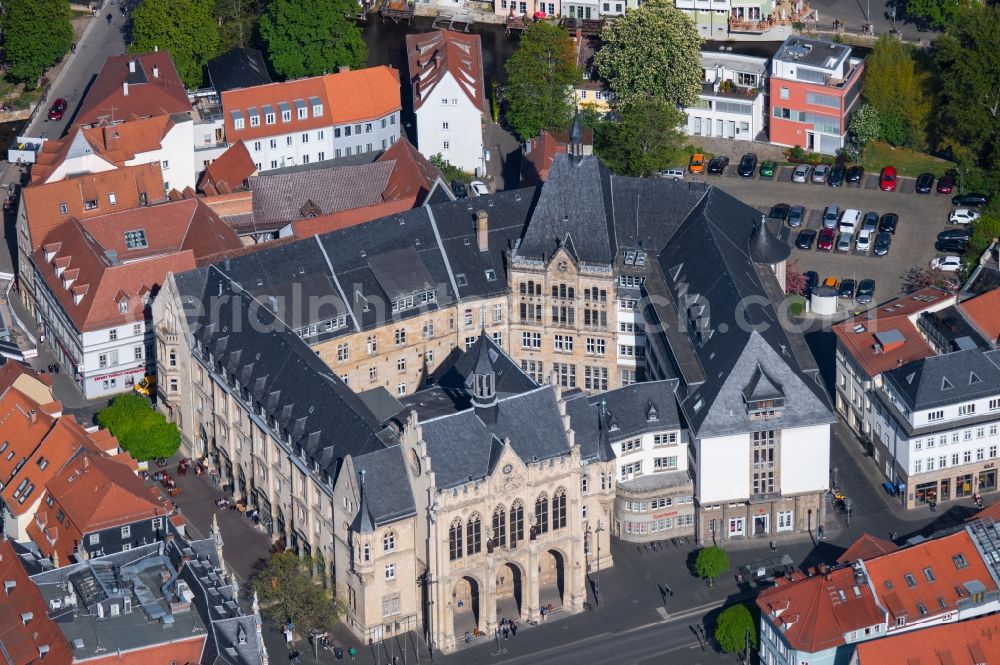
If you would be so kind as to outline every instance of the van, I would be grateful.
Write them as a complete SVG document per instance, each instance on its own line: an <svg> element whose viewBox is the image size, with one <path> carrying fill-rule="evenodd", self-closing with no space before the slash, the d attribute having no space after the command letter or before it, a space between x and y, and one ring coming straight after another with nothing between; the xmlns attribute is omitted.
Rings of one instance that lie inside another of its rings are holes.
<svg viewBox="0 0 1000 665"><path fill-rule="evenodd" d="M861 219L861 212L856 209L846 209L841 216L839 223L839 230L841 233L854 234Z"/></svg>
<svg viewBox="0 0 1000 665"><path fill-rule="evenodd" d="M684 170L679 167L674 167L662 171L657 174L659 178L667 179L675 181L679 181L684 179Z"/></svg>

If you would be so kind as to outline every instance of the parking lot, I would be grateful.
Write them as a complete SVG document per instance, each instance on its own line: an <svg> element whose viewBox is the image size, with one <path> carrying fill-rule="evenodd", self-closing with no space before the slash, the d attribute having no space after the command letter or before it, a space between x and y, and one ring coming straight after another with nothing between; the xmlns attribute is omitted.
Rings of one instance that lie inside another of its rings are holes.
<svg viewBox="0 0 1000 665"><path fill-rule="evenodd" d="M773 205L780 203L805 206L805 225L794 229L782 224L781 237L793 245L789 263L797 262L802 271L815 270L821 280L834 275L838 280L871 278L876 280L875 303L885 302L899 294L905 273L914 266L926 267L931 259L938 254L933 247L938 232L949 227L947 220L951 208L951 194L915 194L915 179L899 177L896 192L884 192L878 189L878 173L866 173L861 184L845 184L840 187L831 187L825 184L791 182L792 167L783 167L776 169L774 178L742 178L737 175L735 159L721 176L706 176L708 182L719 187L767 214ZM851 207L863 213L874 211L881 215L890 211L899 215L899 224L887 256L877 257L870 250L866 253L817 250L815 241L811 250L799 250L793 243L799 231L805 228L819 230L824 208L831 205L838 206L841 212ZM845 301L841 304L845 315L854 305Z"/></svg>

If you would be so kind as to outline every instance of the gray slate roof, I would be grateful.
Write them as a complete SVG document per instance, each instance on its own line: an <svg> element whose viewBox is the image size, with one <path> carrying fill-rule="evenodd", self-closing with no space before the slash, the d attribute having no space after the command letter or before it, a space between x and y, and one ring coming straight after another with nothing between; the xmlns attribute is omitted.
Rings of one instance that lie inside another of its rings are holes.
<svg viewBox="0 0 1000 665"><path fill-rule="evenodd" d="M365 507L368 512L367 518L363 517L360 504L357 518L368 519L376 527L416 513L415 501L410 483L410 477L401 447L397 445L372 452L354 458L354 465L358 472L365 471ZM352 529L359 531L352 524Z"/></svg>
<svg viewBox="0 0 1000 665"><path fill-rule="evenodd" d="M250 187L253 193L253 212L257 223L266 225L303 219L302 207L310 202L318 208L320 214L327 214L360 207L370 206L382 202L382 195L394 163L389 161L350 166L336 166L275 174L267 173L250 178Z"/></svg>
<svg viewBox="0 0 1000 665"><path fill-rule="evenodd" d="M921 359L891 370L883 374L886 381L906 403L912 412L941 406L958 404L1000 393L1000 351L984 352L978 349L970 349Z"/></svg>

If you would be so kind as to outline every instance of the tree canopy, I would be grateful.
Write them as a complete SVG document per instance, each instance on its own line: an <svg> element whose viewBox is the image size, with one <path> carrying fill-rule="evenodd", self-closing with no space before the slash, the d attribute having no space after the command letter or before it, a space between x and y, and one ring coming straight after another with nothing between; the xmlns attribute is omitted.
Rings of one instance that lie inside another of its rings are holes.
<svg viewBox="0 0 1000 665"><path fill-rule="evenodd" d="M135 53L149 52L156 49L168 51L184 84L190 88L200 87L204 78L204 68L209 59L218 54L220 41L217 20L214 14L214 0L143 0L132 12L132 43L129 50Z"/></svg>
<svg viewBox="0 0 1000 665"><path fill-rule="evenodd" d="M220 39L219 52L226 52L235 47L249 47L256 44L259 16L264 6L264 0L215 0L214 12L218 22Z"/></svg>
<svg viewBox="0 0 1000 665"><path fill-rule="evenodd" d="M849 124L849 132L854 135L856 140L862 147L873 141L877 140L881 136L882 130L882 124L881 115L877 109L872 105L868 103L862 103L851 117Z"/></svg>
<svg viewBox="0 0 1000 665"><path fill-rule="evenodd" d="M159 457L169 457L177 451L180 443L180 432L175 424L166 420L165 416L152 408L148 399L132 392L116 396L111 405L97 414L97 421L99 425L108 429L118 440L120 445L136 459L140 461L145 461Z"/></svg>
<svg viewBox="0 0 1000 665"><path fill-rule="evenodd" d="M963 7L969 4L964 0L904 0L904 16L920 27L941 30L945 29L953 24L958 19Z"/></svg>
<svg viewBox="0 0 1000 665"><path fill-rule="evenodd" d="M736 653L745 649L748 633L751 647L756 647L758 642L755 622L753 614L745 603L729 606L721 612L718 618L714 635L717 642L725 653Z"/></svg>
<svg viewBox="0 0 1000 665"><path fill-rule="evenodd" d="M881 120L880 136L895 145L905 144L923 148L926 142L925 132L931 108L931 98L929 92L930 76L919 67L911 48L896 37L888 33L881 36L866 61L863 89L865 99L878 113Z"/></svg>
<svg viewBox="0 0 1000 665"><path fill-rule="evenodd" d="M291 551L273 554L263 569L253 577L252 584L258 595L265 617L277 627L290 620L302 632L324 632L334 627L340 614L337 603L324 588L316 584L312 575L313 561L308 557L300 557Z"/></svg>
<svg viewBox="0 0 1000 665"><path fill-rule="evenodd" d="M5 0L2 4L2 15L0 21L3 37L3 55L8 67L8 75L15 80L24 81L32 88L47 68L57 63L70 49L73 37L69 4L64 0Z"/></svg>
<svg viewBox="0 0 1000 665"><path fill-rule="evenodd" d="M701 39L692 19L684 12L675 8L671 0L649 0L645 4L606 24L600 35L604 44L595 56L594 63L599 74L606 79L615 95L616 104L622 111L639 98L650 97L681 107L690 106L695 102L700 91L703 76L700 57Z"/></svg>
<svg viewBox="0 0 1000 665"><path fill-rule="evenodd" d="M599 123L596 140L596 153L615 174L648 177L670 166L676 165L682 156L683 137L677 127L684 121L684 115L673 105L659 99L648 98L635 100L621 115L620 121Z"/></svg>
<svg viewBox="0 0 1000 665"><path fill-rule="evenodd" d="M367 61L367 49L359 28L351 17L359 11L356 0L271 0L259 23L260 36L265 43L272 67L279 74L288 78L298 78L332 72L339 66L364 67Z"/></svg>
<svg viewBox="0 0 1000 665"><path fill-rule="evenodd" d="M505 95L508 105L506 116L508 124L523 141L535 137L541 130L564 131L571 125L575 104L571 86L581 81L581 70L576 64L572 41L564 29L546 21L540 21L530 25L523 33L518 49L505 65L508 79Z"/></svg>
<svg viewBox="0 0 1000 665"><path fill-rule="evenodd" d="M697 555L695 563L696 571L699 576L707 579L710 584L727 570L730 564L728 554L725 550L717 546L710 546L700 550Z"/></svg>

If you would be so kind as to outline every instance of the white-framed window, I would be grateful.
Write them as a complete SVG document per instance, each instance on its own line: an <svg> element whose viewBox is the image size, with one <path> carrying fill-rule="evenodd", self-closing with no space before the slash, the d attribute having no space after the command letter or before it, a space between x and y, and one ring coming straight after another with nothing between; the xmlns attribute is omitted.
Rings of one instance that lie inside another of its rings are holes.
<svg viewBox="0 0 1000 665"><path fill-rule="evenodd" d="M446 122L442 122L442 130L447 131L449 130L449 122L445 121Z"/></svg>
<svg viewBox="0 0 1000 665"><path fill-rule="evenodd" d="M397 394L400 396L405 396L406 392L406 383L399 383L397 386Z"/></svg>
<svg viewBox="0 0 1000 665"><path fill-rule="evenodd" d="M131 530L130 525L126 525L121 527L121 538L131 538Z"/></svg>
<svg viewBox="0 0 1000 665"><path fill-rule="evenodd" d="M395 563L388 563L385 567L385 579L390 580L395 579Z"/></svg>
<svg viewBox="0 0 1000 665"><path fill-rule="evenodd" d="M793 511L778 511L777 516L777 531L786 531L794 529L793 518Z"/></svg>
<svg viewBox="0 0 1000 665"><path fill-rule="evenodd" d="M443 141L442 144L442 149L445 150L450 150L450 141Z"/></svg>
<svg viewBox="0 0 1000 665"><path fill-rule="evenodd" d="M93 533L89 535L89 545L96 545L100 543L100 533Z"/></svg>
<svg viewBox="0 0 1000 665"><path fill-rule="evenodd" d="M383 537L383 551L387 553L395 550L396 545L394 532L390 531L385 533Z"/></svg>

